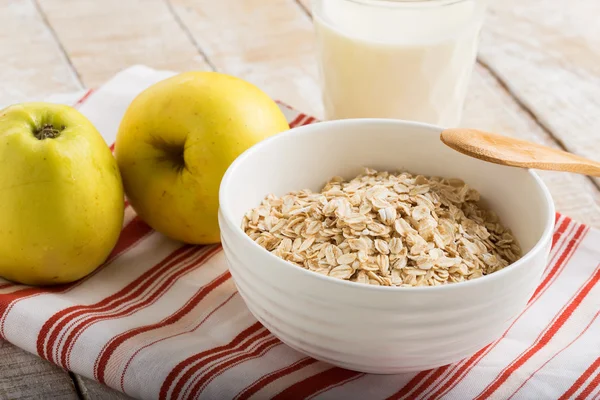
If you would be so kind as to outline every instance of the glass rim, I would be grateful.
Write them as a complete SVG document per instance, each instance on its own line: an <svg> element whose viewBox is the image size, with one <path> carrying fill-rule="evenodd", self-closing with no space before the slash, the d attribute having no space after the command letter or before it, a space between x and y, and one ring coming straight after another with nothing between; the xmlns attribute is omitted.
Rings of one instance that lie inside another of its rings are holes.
<svg viewBox="0 0 600 400"><path fill-rule="evenodd" d="M460 3L461 3L473 0L341 0L346 2L358 4L366 6L371 6L385 8L416 8L439 7L449 6Z"/></svg>

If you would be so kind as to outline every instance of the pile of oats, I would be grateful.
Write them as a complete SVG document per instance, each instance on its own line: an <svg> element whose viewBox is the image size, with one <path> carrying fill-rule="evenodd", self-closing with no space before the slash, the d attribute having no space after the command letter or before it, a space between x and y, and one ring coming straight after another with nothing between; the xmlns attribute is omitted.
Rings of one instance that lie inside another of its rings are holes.
<svg viewBox="0 0 600 400"><path fill-rule="evenodd" d="M282 259L314 272L345 280L376 285L393 286L434 286L469 280L498 271L520 258L521 250L510 231L502 226L497 216L479 205L479 193L460 180L414 175L405 172L397 174L366 169L364 173L349 181L336 177L332 178L319 193L303 190L279 197L268 195L259 207L248 211L243 220L242 229L258 244Z"/></svg>

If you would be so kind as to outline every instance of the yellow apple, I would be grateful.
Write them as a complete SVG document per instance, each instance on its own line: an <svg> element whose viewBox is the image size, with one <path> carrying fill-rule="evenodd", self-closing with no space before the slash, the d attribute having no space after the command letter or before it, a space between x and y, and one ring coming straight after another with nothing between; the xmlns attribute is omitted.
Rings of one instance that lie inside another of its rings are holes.
<svg viewBox="0 0 600 400"><path fill-rule="evenodd" d="M131 103L120 125L116 142L115 153L123 180L126 195L139 216L154 229L176 240L194 244L219 243L219 230L217 218L219 185L226 170L238 155L256 143L270 136L289 129L286 119L274 101L254 85L232 76L213 72L186 72L157 83L144 91Z"/></svg>
<svg viewBox="0 0 600 400"><path fill-rule="evenodd" d="M42 285L72 282L92 272L106 259L117 241L123 223L123 190L117 164L108 147L94 126L78 111L68 106L45 103L27 103L8 107L0 112L0 277L25 284Z"/></svg>

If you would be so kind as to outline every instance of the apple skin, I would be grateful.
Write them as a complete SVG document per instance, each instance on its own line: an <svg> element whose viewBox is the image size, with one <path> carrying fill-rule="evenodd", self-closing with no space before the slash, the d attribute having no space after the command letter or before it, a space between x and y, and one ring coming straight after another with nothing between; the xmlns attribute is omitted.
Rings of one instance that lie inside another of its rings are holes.
<svg viewBox="0 0 600 400"><path fill-rule="evenodd" d="M71 282L89 274L104 262L117 242L122 227L124 194L116 161L98 131L85 117L72 107L47 103L25 103L8 107L0 112L0 276L13 281L34 285L47 285ZM58 131L47 131L59 136L39 139L33 134L45 125L54 127Z"/></svg>
<svg viewBox="0 0 600 400"><path fill-rule="evenodd" d="M180 74L157 83L144 91L131 103L120 125L116 142L115 153L122 177L127 198L140 217L154 229L176 240L193 244L207 244L220 242L220 237L217 217L219 185L226 169L242 152L263 139L289 129L285 116L274 101L254 85L232 76L220 73L192 71Z"/></svg>

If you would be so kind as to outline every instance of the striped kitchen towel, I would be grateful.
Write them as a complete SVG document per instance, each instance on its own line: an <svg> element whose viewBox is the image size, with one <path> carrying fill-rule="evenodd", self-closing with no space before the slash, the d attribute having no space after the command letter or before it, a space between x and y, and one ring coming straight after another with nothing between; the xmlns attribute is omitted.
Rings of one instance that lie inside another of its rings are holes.
<svg viewBox="0 0 600 400"><path fill-rule="evenodd" d="M73 284L43 289L17 285L0 280L0 336L14 344L60 366L96 380L138 398L151 399L265 399L363 399L408 398L439 399L572 399L600 398L600 246L600 232L558 214L550 260L539 287L524 310L500 339L458 363L422 372L386 376L365 374L333 367L305 356L284 345L253 318L237 293L227 268L220 246L188 246L168 239L150 229L128 205L121 239L105 264L89 277ZM118 124L129 102L144 88L170 74L139 66L123 71L98 90L86 92L78 101L69 96L56 96L50 100L75 104L98 128L108 143L114 142ZM311 123L316 120L282 105L283 111L293 126Z"/></svg>

